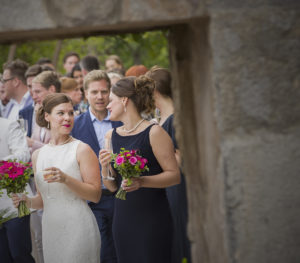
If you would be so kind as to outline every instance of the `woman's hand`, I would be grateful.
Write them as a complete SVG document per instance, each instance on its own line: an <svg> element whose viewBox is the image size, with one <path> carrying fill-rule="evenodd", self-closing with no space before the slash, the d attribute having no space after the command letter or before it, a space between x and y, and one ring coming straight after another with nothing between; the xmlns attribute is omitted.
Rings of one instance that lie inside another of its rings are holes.
<svg viewBox="0 0 300 263"><path fill-rule="evenodd" d="M131 178L132 184L131 182L130 186L127 186L128 183L128 179L122 180L121 186L123 190L127 192L131 192L137 190L142 187L142 177L137 177L139 178Z"/></svg>
<svg viewBox="0 0 300 263"><path fill-rule="evenodd" d="M14 193L10 196L12 196L12 200L15 208L19 208L18 207L21 201L25 201L27 204L27 200L30 199L24 194L20 195L20 196L17 194Z"/></svg>
<svg viewBox="0 0 300 263"><path fill-rule="evenodd" d="M108 150L104 149L101 149L99 153L99 159L102 169L104 168L105 170L108 166L109 168L109 165L111 161L111 154Z"/></svg>
<svg viewBox="0 0 300 263"><path fill-rule="evenodd" d="M59 168L54 167L50 167L45 169L44 170L44 175L43 173L44 179L45 181L49 183L57 182L61 183L65 183L66 181L67 175L60 170Z"/></svg>

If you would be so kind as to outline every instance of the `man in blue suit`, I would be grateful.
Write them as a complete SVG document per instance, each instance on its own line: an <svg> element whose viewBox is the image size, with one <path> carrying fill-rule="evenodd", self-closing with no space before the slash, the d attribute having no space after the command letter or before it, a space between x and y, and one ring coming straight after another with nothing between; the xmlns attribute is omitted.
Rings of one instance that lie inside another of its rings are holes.
<svg viewBox="0 0 300 263"><path fill-rule="evenodd" d="M105 71L101 70L93 70L86 75L84 79L84 87L85 95L90 105L88 111L76 117L72 134L76 138L88 144L93 149L98 157L100 149L105 147L105 143L104 140L106 132L111 129L121 126L122 122L114 122L109 120L110 114L106 108L109 102L109 98L111 82ZM114 203L114 194L107 189L106 189L102 183L102 197L98 203L88 202L96 218L101 236L101 263L116 263L117 261L112 232L112 227Z"/></svg>

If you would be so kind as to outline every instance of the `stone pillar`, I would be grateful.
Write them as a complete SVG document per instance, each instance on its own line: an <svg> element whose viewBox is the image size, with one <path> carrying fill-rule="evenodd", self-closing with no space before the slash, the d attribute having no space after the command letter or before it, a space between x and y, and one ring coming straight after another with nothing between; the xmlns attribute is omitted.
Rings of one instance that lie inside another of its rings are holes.
<svg viewBox="0 0 300 263"><path fill-rule="evenodd" d="M171 65L173 76L174 99L176 107L175 116L177 138L184 157L184 172L187 180L187 184L189 204L189 236L191 241L193 261L195 263L199 262L224 263L229 262L227 254L225 235L225 218L223 184L223 178L218 174L219 150L219 142L217 134L213 108L214 104L212 78L212 64L211 49L209 43L209 28L210 22L208 18L198 19L186 25L176 26L171 29L170 43Z"/></svg>
<svg viewBox="0 0 300 263"><path fill-rule="evenodd" d="M295 263L300 261L300 156L300 89L299 85L300 73L300 9L293 5L272 6L248 7L226 9L226 7L217 9L211 14L210 38L212 57L213 86L215 96L214 109L218 129L220 154L218 174L224 181L227 245L231 263L258 263L275 262Z"/></svg>

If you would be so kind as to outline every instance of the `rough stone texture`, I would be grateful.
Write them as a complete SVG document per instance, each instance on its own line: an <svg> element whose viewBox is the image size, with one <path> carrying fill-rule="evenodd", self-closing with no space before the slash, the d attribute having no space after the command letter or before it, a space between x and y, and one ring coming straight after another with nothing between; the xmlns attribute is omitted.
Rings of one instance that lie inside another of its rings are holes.
<svg viewBox="0 0 300 263"><path fill-rule="evenodd" d="M220 262L224 263L229 262L226 242L224 198L223 179L217 171L219 154L218 141L213 113L213 104L211 74L211 52L208 41L209 27L209 18L204 18L194 21L187 26L181 26L172 28L170 36L172 71L174 78L174 99L177 106L177 110L175 114L177 125L176 130L180 135L177 137L184 156L184 171L187 181L190 217L189 234L192 244L192 250L194 262Z"/></svg>
<svg viewBox="0 0 300 263"><path fill-rule="evenodd" d="M204 12L204 1L188 0L190 1L180 0L175 1L145 0L141 1L129 0L84 0L80 1L76 0L42 0L38 1L34 0L16 0L12 1L8 0L2 0L0 12L0 43L17 42L23 40L41 39L60 38L91 35L115 32L128 31L145 30L175 23L198 16Z"/></svg>
<svg viewBox="0 0 300 263"><path fill-rule="evenodd" d="M300 228L299 220L300 212L300 167L298 163L300 152L300 91L299 87L300 65L300 9L288 5L284 8L264 7L256 9L251 8L227 9L218 8L211 16L211 34L210 39L213 56L213 75L216 103L216 117L220 138L221 153L220 158L220 171L225 181L225 201L229 257L232 262L252 263L281 262L299 262Z"/></svg>
<svg viewBox="0 0 300 263"><path fill-rule="evenodd" d="M247 0L243 1L229 0L140 0L66 1L2 0L0 12L0 44L23 40L78 36L87 36L92 34L115 33L123 31L131 32L168 26L170 30L170 53L176 109L175 116L178 140L184 156L184 171L187 178L190 216L189 233L192 242L193 262L210 263L297 263L300 258L300 179L299 175L300 139L300 2L295 0Z"/></svg>

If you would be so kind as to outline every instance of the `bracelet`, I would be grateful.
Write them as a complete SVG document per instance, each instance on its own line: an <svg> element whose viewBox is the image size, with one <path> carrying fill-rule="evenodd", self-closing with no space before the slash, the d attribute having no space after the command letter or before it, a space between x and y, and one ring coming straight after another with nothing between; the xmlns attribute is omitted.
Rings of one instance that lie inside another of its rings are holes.
<svg viewBox="0 0 300 263"><path fill-rule="evenodd" d="M111 174L110 170L108 173L109 175L105 177L105 176L102 175L103 180L107 180L112 181L116 179L112 176L110 176L110 172Z"/></svg>
<svg viewBox="0 0 300 263"><path fill-rule="evenodd" d="M103 180L107 180L112 181L116 179L113 177L108 176L106 177L102 176Z"/></svg>

